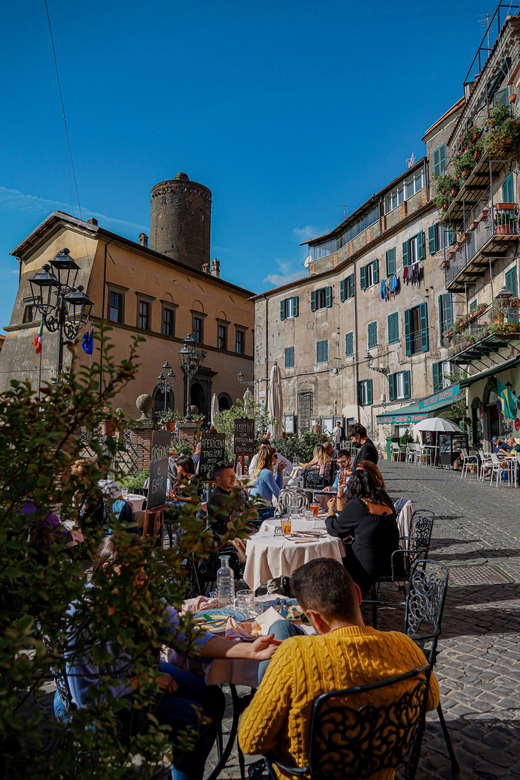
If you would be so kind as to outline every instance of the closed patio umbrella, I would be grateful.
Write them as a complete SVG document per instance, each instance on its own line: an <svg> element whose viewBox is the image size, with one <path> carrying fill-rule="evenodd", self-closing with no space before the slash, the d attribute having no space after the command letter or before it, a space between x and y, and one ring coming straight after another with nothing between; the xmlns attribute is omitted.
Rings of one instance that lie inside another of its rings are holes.
<svg viewBox="0 0 520 780"><path fill-rule="evenodd" d="M415 424L411 429L418 431L449 432L463 433L462 432L461 428L449 420L438 417L433 417L421 421Z"/></svg>
<svg viewBox="0 0 520 780"><path fill-rule="evenodd" d="M214 393L212 397L211 408L211 424L214 424L214 420L215 416L219 411L219 404L217 395Z"/></svg>
<svg viewBox="0 0 520 780"><path fill-rule="evenodd" d="M282 427L283 403L281 383L281 373L276 361L271 370L269 391L268 396L268 411L278 422L270 427L271 436L282 436Z"/></svg>
<svg viewBox="0 0 520 780"><path fill-rule="evenodd" d="M250 403L251 405L252 394L251 389L247 388L243 396L244 405L245 407L246 413L249 413Z"/></svg>

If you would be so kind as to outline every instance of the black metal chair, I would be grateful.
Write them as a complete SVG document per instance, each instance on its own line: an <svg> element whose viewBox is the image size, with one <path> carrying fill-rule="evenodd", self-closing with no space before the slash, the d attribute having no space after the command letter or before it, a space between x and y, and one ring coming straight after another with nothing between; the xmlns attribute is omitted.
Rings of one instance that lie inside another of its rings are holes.
<svg viewBox="0 0 520 780"><path fill-rule="evenodd" d="M400 548L391 554L391 573L380 577L372 584L371 599L364 599L363 604L372 604L372 617L373 627L377 629L377 606L405 606L406 601L382 601L378 598L380 584L384 582L394 582L399 583L400 589L406 598L406 585L413 565L419 558L428 558L435 515L434 511L421 509L414 511L411 520L408 535L400 538Z"/></svg>
<svg viewBox="0 0 520 780"><path fill-rule="evenodd" d="M444 564L433 560L421 559L415 562L410 573L405 615L405 633L421 647L432 669L435 665L437 654L437 645L441 630L441 625L448 584L449 570ZM437 711L454 773L459 772L459 765L456 759L451 741L442 710L440 702Z"/></svg>
<svg viewBox="0 0 520 780"><path fill-rule="evenodd" d="M342 780L346 778L370 778L377 772L405 764L405 776L413 780L418 763L424 726L431 667L427 664L420 668L411 670L403 674L374 683L322 694L314 702L311 715L307 763L305 767L291 767L282 763L271 753L265 756L269 772L277 780L272 764L276 764L285 773L298 776L309 775L312 780ZM377 706L370 703L371 692L401 683L410 679L410 686L393 701ZM359 705L359 698L349 707L348 698L361 696L368 703Z"/></svg>

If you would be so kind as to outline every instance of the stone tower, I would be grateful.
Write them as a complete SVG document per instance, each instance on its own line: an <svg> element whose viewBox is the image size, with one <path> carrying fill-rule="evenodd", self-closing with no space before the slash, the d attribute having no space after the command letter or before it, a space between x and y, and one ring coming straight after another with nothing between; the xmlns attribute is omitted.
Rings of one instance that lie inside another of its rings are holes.
<svg viewBox="0 0 520 780"><path fill-rule="evenodd" d="M211 199L212 195L208 188L190 180L186 174L181 172L177 174L173 180L164 181L155 185L151 192L151 217L150 248L167 256L201 270L203 265L210 262Z"/></svg>

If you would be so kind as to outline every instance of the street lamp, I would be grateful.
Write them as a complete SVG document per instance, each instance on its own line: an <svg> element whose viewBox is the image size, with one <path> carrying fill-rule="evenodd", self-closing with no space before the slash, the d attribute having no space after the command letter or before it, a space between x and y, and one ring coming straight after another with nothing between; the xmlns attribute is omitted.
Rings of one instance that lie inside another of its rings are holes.
<svg viewBox="0 0 520 780"><path fill-rule="evenodd" d="M163 410L166 412L167 406L167 400L168 394L175 384L176 375L168 361L166 361L162 367L161 372L157 378L157 385L163 394L164 400Z"/></svg>
<svg viewBox="0 0 520 780"><path fill-rule="evenodd" d="M365 361L370 369L382 374L387 377L390 372L390 368L381 366L377 367L372 365L373 361L373 357L369 352L365 357Z"/></svg>
<svg viewBox="0 0 520 780"><path fill-rule="evenodd" d="M239 383L249 386L254 386L255 383L253 379L253 381L244 380L244 375L242 371L240 371L237 375L237 376Z"/></svg>
<svg viewBox="0 0 520 780"><path fill-rule="evenodd" d="M182 349L178 352L181 366L184 371L186 378L186 410L185 419L191 422L190 384L191 380L198 370L202 361L206 357L206 352L202 350L197 350L194 346L195 342L189 332L184 341Z"/></svg>
<svg viewBox="0 0 520 780"><path fill-rule="evenodd" d="M29 281L35 307L42 317L47 330L54 332L58 331L57 358L57 368L58 376L62 369L63 359L63 333L70 340L74 340L80 329L86 325L90 316L93 304L85 293L82 285L75 286L79 267L71 257L68 248L63 248L49 264L43 265L41 270ZM52 300L53 294L57 300Z"/></svg>

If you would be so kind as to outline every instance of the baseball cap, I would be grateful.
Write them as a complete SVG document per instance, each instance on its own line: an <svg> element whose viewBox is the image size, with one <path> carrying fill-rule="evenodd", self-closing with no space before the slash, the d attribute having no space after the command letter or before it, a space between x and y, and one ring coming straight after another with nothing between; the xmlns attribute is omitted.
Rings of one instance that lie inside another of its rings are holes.
<svg viewBox="0 0 520 780"><path fill-rule="evenodd" d="M496 435L492 437L492 441L494 442L499 441L499 439L498 435Z"/></svg>

